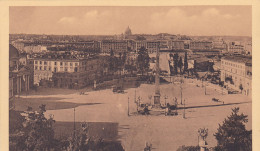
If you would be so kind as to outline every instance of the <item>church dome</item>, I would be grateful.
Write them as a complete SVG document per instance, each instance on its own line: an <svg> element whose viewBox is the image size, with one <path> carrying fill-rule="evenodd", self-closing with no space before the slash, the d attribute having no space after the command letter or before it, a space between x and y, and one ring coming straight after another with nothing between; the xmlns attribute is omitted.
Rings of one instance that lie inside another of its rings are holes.
<svg viewBox="0 0 260 151"><path fill-rule="evenodd" d="M125 35L132 35L131 28L130 30L129 25L125 31Z"/></svg>

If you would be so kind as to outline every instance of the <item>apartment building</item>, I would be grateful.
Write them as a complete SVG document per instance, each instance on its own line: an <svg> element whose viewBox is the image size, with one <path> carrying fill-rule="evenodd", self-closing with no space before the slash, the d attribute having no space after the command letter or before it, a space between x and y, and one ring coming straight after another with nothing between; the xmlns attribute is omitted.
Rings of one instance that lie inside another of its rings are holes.
<svg viewBox="0 0 260 151"><path fill-rule="evenodd" d="M191 41L190 44L190 49L193 50L211 50L213 47L213 45L211 41Z"/></svg>
<svg viewBox="0 0 260 151"><path fill-rule="evenodd" d="M227 87L241 92L242 90L242 94L244 94L248 96L251 96L252 94L252 59L251 57L241 56L226 56L221 59L221 79Z"/></svg>
<svg viewBox="0 0 260 151"><path fill-rule="evenodd" d="M127 41L119 40L105 40L101 41L101 52L107 54L108 54L112 51L111 50L116 54L122 53L122 54L128 50L128 43Z"/></svg>
<svg viewBox="0 0 260 151"><path fill-rule="evenodd" d="M92 84L96 80L100 80L99 78L108 72L104 64L107 59L102 58L98 57L93 57L81 55L63 54L50 54L46 55L39 56L34 58L34 84L39 84L41 80L52 81L52 85L55 87L68 88L80 88Z"/></svg>

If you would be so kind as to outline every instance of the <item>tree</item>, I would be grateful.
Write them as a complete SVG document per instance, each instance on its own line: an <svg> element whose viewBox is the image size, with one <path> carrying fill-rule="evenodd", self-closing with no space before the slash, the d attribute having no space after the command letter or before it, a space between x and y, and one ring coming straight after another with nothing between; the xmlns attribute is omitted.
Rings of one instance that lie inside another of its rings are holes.
<svg viewBox="0 0 260 151"><path fill-rule="evenodd" d="M180 68L180 72L182 75L182 69L183 65L182 58L181 56L178 62L178 67Z"/></svg>
<svg viewBox="0 0 260 151"><path fill-rule="evenodd" d="M87 123L83 123L82 125L81 123L81 129L79 133L74 137L76 138L70 138L69 143L69 144L66 148L66 150L71 151L124 151L123 147L122 146L119 142L113 141L106 141L101 138L97 138L95 139L92 137L88 135L88 132L89 126Z"/></svg>
<svg viewBox="0 0 260 151"><path fill-rule="evenodd" d="M116 56L115 58L114 53L112 49L110 51L109 65L109 69L114 76L114 72L116 71Z"/></svg>
<svg viewBox="0 0 260 151"><path fill-rule="evenodd" d="M138 71L142 73L143 76L143 73L149 70L149 65L150 67L149 60L150 60L147 50L146 51L145 47L141 47L138 52L137 61L137 67Z"/></svg>
<svg viewBox="0 0 260 151"><path fill-rule="evenodd" d="M110 52L110 56L113 57L114 56L114 52L111 48Z"/></svg>
<svg viewBox="0 0 260 151"><path fill-rule="evenodd" d="M89 150L90 146L90 144L93 144L93 142L90 137L89 138L87 134L88 132L88 127L89 127L86 123L82 123L84 124L81 124L81 129L80 133L73 138L74 137L69 138L69 146L67 146L67 150L74 151Z"/></svg>
<svg viewBox="0 0 260 151"><path fill-rule="evenodd" d="M182 145L184 146L180 146L177 150L178 151L200 151L200 147L198 146L188 146Z"/></svg>
<svg viewBox="0 0 260 151"><path fill-rule="evenodd" d="M57 140L54 139L54 134L53 125L54 121L52 116L51 115L49 119L45 118L44 113L46 112L45 107L45 105L41 105L40 107L39 105L40 112L34 111L33 112L31 107L28 107L27 111L23 114L25 115L23 123L22 122L23 127L17 132L10 136L10 141L14 144L12 149L16 150L35 151L44 151L53 149L57 147Z"/></svg>
<svg viewBox="0 0 260 151"><path fill-rule="evenodd" d="M197 63L195 59L194 62L193 72L196 74L197 67Z"/></svg>
<svg viewBox="0 0 260 151"><path fill-rule="evenodd" d="M242 83L241 85L240 83L239 88L241 91L242 94L243 87Z"/></svg>
<svg viewBox="0 0 260 151"><path fill-rule="evenodd" d="M178 60L179 58L178 53L175 53L173 57L174 63L174 73L177 74L178 72Z"/></svg>
<svg viewBox="0 0 260 151"><path fill-rule="evenodd" d="M238 114L239 110L239 108L233 108L232 111L231 115L227 117L224 121L222 125L219 125L218 131L213 135L217 138L218 145L215 150L228 151L251 151L252 149L252 131L250 130L251 131L246 130L245 125L248 122L247 115L242 114Z"/></svg>
<svg viewBox="0 0 260 151"><path fill-rule="evenodd" d="M125 65L127 57L127 53L125 52L124 51L122 57L122 61L123 67Z"/></svg>
<svg viewBox="0 0 260 151"><path fill-rule="evenodd" d="M184 63L184 71L182 72L186 73L188 70L188 63L187 56L187 52L185 52Z"/></svg>

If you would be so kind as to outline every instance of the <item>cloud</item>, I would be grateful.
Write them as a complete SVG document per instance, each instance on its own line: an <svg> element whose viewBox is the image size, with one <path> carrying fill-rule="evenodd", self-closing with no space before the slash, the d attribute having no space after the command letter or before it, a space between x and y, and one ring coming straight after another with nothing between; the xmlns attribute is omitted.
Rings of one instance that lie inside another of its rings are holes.
<svg viewBox="0 0 260 151"><path fill-rule="evenodd" d="M231 11L224 11L216 7L207 8L190 11L185 7L171 7L173 8L161 9L157 11L153 11L145 9L135 9L131 8L127 9L90 9L79 12L69 13L58 19L59 26L59 30L66 31L72 31L76 33L93 34L118 34L123 33L125 29L129 24L133 33L145 33L154 34L166 32L167 33L177 34L198 35L233 35L242 32L246 33L248 25L244 23L245 24L239 24L243 15Z"/></svg>
<svg viewBox="0 0 260 151"><path fill-rule="evenodd" d="M222 13L219 9L215 8L208 8L200 11L200 12L192 14L193 13L187 13L186 9L177 8L173 8L166 11L160 12L156 12L151 14L151 18L147 28L145 30L149 31L153 31L155 33L166 32L178 34L197 35L211 35L215 34L220 35L226 35L236 33L238 27L236 22L240 22L239 20L239 15L227 13ZM232 26L237 26L236 29Z"/></svg>
<svg viewBox="0 0 260 151"><path fill-rule="evenodd" d="M192 24L196 24L197 20L198 20L198 16L194 15L187 15L187 14L184 10L177 8L173 8L169 10L159 13L155 13L151 15L151 20L149 26L151 26L151 29L149 29L158 33L160 32L164 32L181 33L188 29Z"/></svg>
<svg viewBox="0 0 260 151"><path fill-rule="evenodd" d="M97 10L94 10L90 11L85 14L85 18L87 18L91 17L92 18L93 17L97 17L98 15L98 11Z"/></svg>
<svg viewBox="0 0 260 151"><path fill-rule="evenodd" d="M210 8L205 10L202 12L203 17L204 16L219 16L220 15L219 10L218 10L215 8Z"/></svg>
<svg viewBox="0 0 260 151"><path fill-rule="evenodd" d="M72 23L76 22L76 18L72 17L63 17L57 22L62 23Z"/></svg>
<svg viewBox="0 0 260 151"><path fill-rule="evenodd" d="M226 19L231 19L233 16L229 14L226 14L222 16Z"/></svg>

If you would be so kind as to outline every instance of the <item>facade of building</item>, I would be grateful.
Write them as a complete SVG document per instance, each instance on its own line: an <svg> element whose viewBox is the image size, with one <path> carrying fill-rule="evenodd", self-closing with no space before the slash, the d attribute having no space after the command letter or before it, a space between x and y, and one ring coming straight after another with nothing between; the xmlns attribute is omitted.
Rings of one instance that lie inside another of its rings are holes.
<svg viewBox="0 0 260 151"><path fill-rule="evenodd" d="M151 40L138 40L140 41L135 41L135 52L139 52L138 51L141 47L145 47L143 48L147 49L148 53L156 53L156 51L159 47L160 46L160 42L159 41Z"/></svg>
<svg viewBox="0 0 260 151"><path fill-rule="evenodd" d="M83 59L79 59L74 56L67 56L63 58L64 57L48 56L40 56L42 57L38 57L34 58L34 84L39 84L40 80L44 79L45 80L51 80L53 73L60 72L67 72L71 73L76 72L81 72L82 68L84 68L84 61Z"/></svg>
<svg viewBox="0 0 260 151"><path fill-rule="evenodd" d="M142 47L147 48L147 41L143 40L138 40L140 41L135 41L135 46L136 44L135 48L135 52L139 52L137 51Z"/></svg>
<svg viewBox="0 0 260 151"><path fill-rule="evenodd" d="M246 43L244 48L247 55L252 55L252 44L253 43L249 42L247 43Z"/></svg>
<svg viewBox="0 0 260 151"><path fill-rule="evenodd" d="M147 46L146 44L147 47L146 48L149 54L150 53L156 53L157 50L160 44L160 42L156 41L147 41Z"/></svg>
<svg viewBox="0 0 260 151"><path fill-rule="evenodd" d="M225 41L222 40L224 39L219 39L214 41L213 42L213 49L226 50L227 49L227 45Z"/></svg>
<svg viewBox="0 0 260 151"><path fill-rule="evenodd" d="M220 55L221 51L217 50L192 50L194 56L211 56Z"/></svg>
<svg viewBox="0 0 260 151"><path fill-rule="evenodd" d="M251 96L252 94L252 59L251 57L241 56L227 56L221 59L221 79L227 87L238 91L242 91L242 94L244 94L248 96Z"/></svg>
<svg viewBox="0 0 260 151"><path fill-rule="evenodd" d="M76 50L91 52L100 52L100 42L96 41L81 41L79 42L73 42L63 43L64 46L68 46L71 47Z"/></svg>
<svg viewBox="0 0 260 151"><path fill-rule="evenodd" d="M9 47L9 99L11 100L16 95L18 95L25 91L27 91L32 87L31 78L32 80L30 69L25 66L20 64L19 59L20 59L19 52L14 46L10 44Z"/></svg>
<svg viewBox="0 0 260 151"><path fill-rule="evenodd" d="M184 48L184 41L169 41L169 49L176 50L183 50Z"/></svg>
<svg viewBox="0 0 260 151"><path fill-rule="evenodd" d="M191 41L190 44L189 48L192 50L211 50L213 47L213 45L211 41Z"/></svg>
<svg viewBox="0 0 260 151"><path fill-rule="evenodd" d="M88 85L93 84L94 80L99 81L101 77L108 73L107 69L104 64L105 64L107 59L98 57L86 57L71 55L63 55L51 55L38 57L34 58L34 84L40 84L41 80L44 81L51 81L52 83L51 85L55 87L66 88L81 88Z"/></svg>
<svg viewBox="0 0 260 151"><path fill-rule="evenodd" d="M244 54L244 52L245 54L244 47L241 43L237 42L230 42L228 46L228 52L234 54Z"/></svg>
<svg viewBox="0 0 260 151"><path fill-rule="evenodd" d="M104 40L102 41L101 42L101 52L105 54L109 54L111 51L111 50L116 54L127 52L128 48L128 43L127 41L119 40Z"/></svg>

